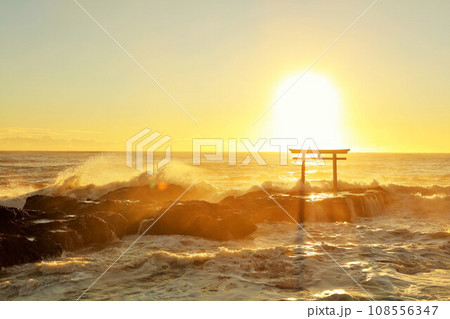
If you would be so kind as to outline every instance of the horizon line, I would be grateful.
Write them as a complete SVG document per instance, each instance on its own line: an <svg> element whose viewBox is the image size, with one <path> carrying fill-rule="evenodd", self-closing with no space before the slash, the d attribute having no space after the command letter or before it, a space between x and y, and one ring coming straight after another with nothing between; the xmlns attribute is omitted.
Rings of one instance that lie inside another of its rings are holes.
<svg viewBox="0 0 450 319"><path fill-rule="evenodd" d="M127 153L123 150L0 150L0 153L13 152L32 152L39 153L37 152L56 153ZM422 151L349 151L349 153L358 154L376 153L377 154L450 154L450 152ZM171 153L188 153L193 152L188 150L184 151L176 150ZM259 153L281 153L278 151L259 151ZM250 153L247 151L239 151L235 152L238 154L242 153L245 154ZM209 151L203 151L209 154L215 152ZM157 151L154 153L164 153L164 151ZM224 151L223 154L228 154L228 151Z"/></svg>

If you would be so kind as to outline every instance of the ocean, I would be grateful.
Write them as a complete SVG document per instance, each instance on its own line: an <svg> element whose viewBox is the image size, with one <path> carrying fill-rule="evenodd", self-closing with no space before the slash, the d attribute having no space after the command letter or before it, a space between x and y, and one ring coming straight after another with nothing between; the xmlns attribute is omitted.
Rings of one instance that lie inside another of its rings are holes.
<svg viewBox="0 0 450 319"><path fill-rule="evenodd" d="M216 240L195 236L175 234L153 234L143 236L82 296L83 300L447 300L450 286L450 154L410 154L348 153L347 160L338 162L339 194L332 193L332 166L329 161L323 166L308 161L306 172L306 195L308 203L343 195L356 188L365 195L361 202L363 214L353 214L344 221L331 221L326 218L326 207L300 225L286 220L258 222L256 230L244 238L227 240ZM290 161L288 165L280 165L277 153L263 153L267 165L258 165L253 161L248 165L238 165L246 155L240 153L237 165L229 165L227 161L204 162L194 167L190 153L173 153L171 162L152 176L125 166L125 153L93 152L0 152L0 205L22 208L28 197L36 194L66 196L82 201L93 201L123 187L174 185L187 189L198 177L197 182L180 201L222 203L227 198L241 198L247 206L265 209L261 194L254 196L261 186L271 194L277 194L278 198L293 197L300 177L300 167ZM64 251L60 257L0 268L0 300L75 300L139 237L138 233L124 236L104 245L91 245L72 251ZM374 188L384 193L382 198L369 194ZM346 209L351 210L353 203L349 196ZM279 215L286 215L284 208L279 208Z"/></svg>

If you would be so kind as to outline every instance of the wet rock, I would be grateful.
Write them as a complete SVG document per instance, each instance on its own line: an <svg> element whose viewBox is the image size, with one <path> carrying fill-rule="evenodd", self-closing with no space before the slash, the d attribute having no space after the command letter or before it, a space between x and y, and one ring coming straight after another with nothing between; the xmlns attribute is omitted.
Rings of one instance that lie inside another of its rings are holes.
<svg viewBox="0 0 450 319"><path fill-rule="evenodd" d="M53 230L48 233L48 237L55 242L61 246L63 250L68 251L73 251L82 248L84 242L82 236L74 230L70 229L66 229L62 230Z"/></svg>
<svg viewBox="0 0 450 319"><path fill-rule="evenodd" d="M9 223L12 221L17 222L21 220L24 220L29 217L29 214L25 211L21 209L11 207L1 206L0 204L0 225L5 223Z"/></svg>
<svg viewBox="0 0 450 319"><path fill-rule="evenodd" d="M73 198L58 196L35 195L28 198L24 207L31 209L39 209L43 211L38 218L45 219L65 220L70 216L74 216L89 215L96 216L104 220L111 229L119 238L126 234L136 234L140 221L153 215L156 211L153 205L146 203L110 200L94 201L79 201Z"/></svg>
<svg viewBox="0 0 450 319"><path fill-rule="evenodd" d="M257 230L256 224L253 221L246 218L245 214L237 213L233 213L220 221L219 226L218 224L220 230L222 228L226 230L225 234L222 238L218 237L217 240L228 240L239 239L244 238L252 233Z"/></svg>
<svg viewBox="0 0 450 319"><path fill-rule="evenodd" d="M49 212L34 210L25 210L0 206L0 267L42 260L51 257L60 256L63 250L75 250L90 244L104 244L124 235L127 229L127 220L120 214L112 212L98 212L96 216L92 214L77 214L55 210L60 209L67 210L69 206L76 207L75 202L60 198L56 199L52 197L46 196L28 201L30 207L49 208Z"/></svg>
<svg viewBox="0 0 450 319"><path fill-rule="evenodd" d="M29 215L26 211L19 209L10 207L0 206L0 233L9 234L16 234L20 233L20 229L25 222L28 217L29 219Z"/></svg>
<svg viewBox="0 0 450 319"><path fill-rule="evenodd" d="M304 205L304 200L297 197L289 196L280 196L274 195L274 199L284 208L282 209L278 206L276 202L271 199L263 191L256 191L258 192L253 192L240 196L230 196L219 202L219 204L228 206L236 210L245 212L254 223L261 223L267 221L292 221L293 218L298 221L301 219L299 215L301 211L301 205Z"/></svg>
<svg viewBox="0 0 450 319"><path fill-rule="evenodd" d="M142 222L140 228L140 232L144 231L157 219L159 220L148 230L147 234L154 234L165 235L174 234L195 236L215 240L231 240L244 238L256 230L256 225L244 215L231 211L228 207L201 201L190 201L177 204L165 213L166 209L162 209L152 218Z"/></svg>
<svg viewBox="0 0 450 319"><path fill-rule="evenodd" d="M354 301L359 300L352 297L352 296L346 293L335 293L327 296L319 299L319 300L324 301Z"/></svg>
<svg viewBox="0 0 450 319"><path fill-rule="evenodd" d="M98 217L90 215L82 215L77 218L73 220L68 223L68 227L76 231L81 237L83 241L84 245L93 244L104 244L116 238L115 233L109 228L107 223L102 219Z"/></svg>
<svg viewBox="0 0 450 319"><path fill-rule="evenodd" d="M110 192L103 196L98 199L99 201L110 200L128 200L137 201L135 200L144 201L169 201L174 200L180 196L185 190L183 187L176 185L170 184L166 185L164 189L161 189L155 186L147 185L132 187L124 187Z"/></svg>
<svg viewBox="0 0 450 319"><path fill-rule="evenodd" d="M184 198L183 202L171 206L173 200L184 191L180 186L169 185L164 190L154 187L145 186L121 188L93 201L79 201L70 197L37 195L27 198L24 210L0 206L0 257L5 258L0 265L10 265L38 260L60 254L62 250L75 250L91 244L104 244L128 234L141 233L156 221L148 233L164 235L176 234L193 236L215 240L234 240L244 238L255 231L257 224L269 221L323 222L349 221L358 216L374 216L382 211L386 201L386 192L381 189L347 191L334 194L327 194L317 199L309 194L301 195L281 193L269 188L272 198L262 191L250 192L240 196L230 196L217 203L212 203Z"/></svg>
<svg viewBox="0 0 450 319"><path fill-rule="evenodd" d="M122 214L113 212L96 212L95 215L105 221L110 229L115 233L117 237L121 238L126 234L127 234L128 225L128 221Z"/></svg>
<svg viewBox="0 0 450 319"><path fill-rule="evenodd" d="M375 216L383 212L386 202L387 192L380 188L372 188L374 189L356 190L341 192L334 194L323 194L323 198L314 199L309 193L302 196L293 194L287 195L271 190L269 192L274 200L270 199L267 194L261 191L250 192L241 196L230 196L219 202L219 204L228 206L234 209L246 212L251 219L256 223L260 223L266 221L293 221L293 219L298 222L351 222L356 217L366 217Z"/></svg>
<svg viewBox="0 0 450 319"><path fill-rule="evenodd" d="M67 213L71 213L75 212L87 205L73 198L62 196L33 195L27 198L23 209L40 210L49 213L54 212L58 213L62 212Z"/></svg>
<svg viewBox="0 0 450 319"><path fill-rule="evenodd" d="M126 219L128 224L126 234L136 234L139 226L139 223L143 220L149 218L155 214L157 210L156 206L154 204L146 202L117 201L117 200L103 200L105 201L97 202L93 203L85 207L78 212L83 213L96 215L102 212L111 212L118 213Z"/></svg>
<svg viewBox="0 0 450 319"><path fill-rule="evenodd" d="M61 255L63 250L61 246L46 236L42 236L41 238L33 238L20 235L12 235L0 234L0 267L10 266L18 264L39 261L45 259L43 258L57 257Z"/></svg>

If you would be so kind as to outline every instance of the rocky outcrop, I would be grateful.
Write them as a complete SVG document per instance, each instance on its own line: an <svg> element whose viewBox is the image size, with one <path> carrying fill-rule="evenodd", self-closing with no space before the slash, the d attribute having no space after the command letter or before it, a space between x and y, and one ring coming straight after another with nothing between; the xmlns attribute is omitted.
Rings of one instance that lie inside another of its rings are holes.
<svg viewBox="0 0 450 319"><path fill-rule="evenodd" d="M54 241L49 236L42 236L38 238L30 237L26 237L22 235L18 235L0 234L0 267L10 266L23 263L39 261L45 258L60 256L63 250L61 245Z"/></svg>
<svg viewBox="0 0 450 319"><path fill-rule="evenodd" d="M74 214L78 215L83 214L94 215L106 221L108 225L112 228L119 238L126 234L136 234L141 220L151 217L156 212L159 206L151 203L145 202L125 200L124 201L107 199L91 201L78 201L74 199L65 197L57 196L36 195L27 198L24 209L28 209L44 211L46 216L51 219L64 218L64 216Z"/></svg>
<svg viewBox="0 0 450 319"><path fill-rule="evenodd" d="M111 241L115 238L115 233L104 220L98 217L90 215L84 214L70 221L67 226L71 229L77 232L81 237L84 245L95 244L103 244L107 243Z"/></svg>
<svg viewBox="0 0 450 319"><path fill-rule="evenodd" d="M70 251L90 245L104 245L125 235L146 232L147 235L189 235L214 240L235 240L245 238L257 229L257 224L268 221L323 222L350 221L359 216L374 216L382 211L386 201L386 191L379 189L348 191L339 193L333 196L321 193L319 197L310 195L282 194L269 190L273 195L270 199L264 191L251 192L240 196L230 196L217 203L194 200L185 200L172 206L174 196L178 197L182 189L175 187L170 187L162 192L146 186L134 188L124 188L110 193L95 201L79 201L69 197L36 195L28 198L23 209L0 206L0 267L40 260L61 255L63 250ZM134 201L126 197L131 195Z"/></svg>
<svg viewBox="0 0 450 319"><path fill-rule="evenodd" d="M251 220L255 223L260 223L266 221L280 221L315 222L351 222L357 217L368 217L375 216L383 211L387 201L387 192L381 188L372 188L374 189L356 190L348 191L335 194L319 194L322 196L317 197L313 195L283 194L269 191L272 195L273 200L269 198L265 192L261 191L251 192L241 196L229 196L218 203L221 205L225 205L235 210L244 211Z"/></svg>
<svg viewBox="0 0 450 319"><path fill-rule="evenodd" d="M244 238L255 231L257 227L245 214L234 212L228 207L203 201L189 201L179 203L170 208L170 212L166 209L162 209L153 217L142 222L140 228L141 233L145 231L150 225L154 224L146 234L170 235L170 234L189 235L215 240L231 240Z"/></svg>
<svg viewBox="0 0 450 319"><path fill-rule="evenodd" d="M34 195L27 198L25 204L23 208L26 210L39 210L48 213L61 212L68 213L76 211L83 207L83 203L75 199L67 197L61 196Z"/></svg>
<svg viewBox="0 0 450 319"><path fill-rule="evenodd" d="M103 220L114 233L114 234L120 238L122 237L128 233L128 219L121 215L123 214L106 211L106 212L101 211L95 213L95 216ZM134 233L136 232L132 232L130 233Z"/></svg>
<svg viewBox="0 0 450 319"><path fill-rule="evenodd" d="M164 186L164 190L162 190L155 185L147 185L132 187L124 187L110 192L103 196L98 199L99 201L110 200L128 200L137 201L135 200L144 201L172 201L179 197L186 189L178 185L169 184Z"/></svg>
<svg viewBox="0 0 450 319"><path fill-rule="evenodd" d="M34 208L37 202L42 203L44 207L49 209L49 213L38 210L25 210L0 206L0 267L9 266L17 264L42 260L46 258L60 256L64 250L75 250L90 244L105 244L123 236L126 232L127 220L121 214L112 212L99 212L94 214L67 212L66 207L53 205L53 198L40 197L33 199ZM60 204L68 201L76 211L74 203L61 198L57 198L54 200ZM56 211L56 207L60 208L64 211Z"/></svg>

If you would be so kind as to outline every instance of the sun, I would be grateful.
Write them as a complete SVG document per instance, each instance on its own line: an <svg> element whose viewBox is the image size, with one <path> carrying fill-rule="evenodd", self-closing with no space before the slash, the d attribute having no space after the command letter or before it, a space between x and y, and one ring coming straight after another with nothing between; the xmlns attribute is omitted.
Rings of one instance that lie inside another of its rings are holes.
<svg viewBox="0 0 450 319"><path fill-rule="evenodd" d="M338 91L330 80L325 76L312 73L307 73L304 75L298 74L291 76L281 83L276 91L274 101L279 100L273 107L273 135L282 138L297 138L300 144L306 138L313 138L320 148L340 146L340 101Z"/></svg>

